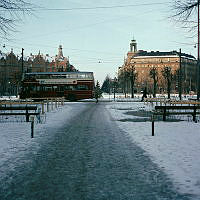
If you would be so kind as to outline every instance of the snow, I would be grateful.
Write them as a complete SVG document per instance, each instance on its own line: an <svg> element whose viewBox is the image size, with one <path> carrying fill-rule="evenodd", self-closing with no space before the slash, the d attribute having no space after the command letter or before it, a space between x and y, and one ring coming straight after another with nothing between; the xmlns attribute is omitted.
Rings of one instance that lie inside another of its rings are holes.
<svg viewBox="0 0 200 200"><path fill-rule="evenodd" d="M73 109L70 105L70 103L64 103L66 104L62 107L57 108L57 109L46 114L46 122L41 124L39 123L35 123L34 128L34 138L31 139L31 123L27 122L18 123L14 122L4 123L0 123L0 134L1 138L0 143L0 180L5 174L6 176L6 171L8 166L13 167L14 163L21 158L26 151L29 150L37 152L38 148L40 148L41 144L53 136L48 134L54 128L55 130L62 126L72 118L84 109L84 103L79 103L78 109Z"/></svg>
<svg viewBox="0 0 200 200"><path fill-rule="evenodd" d="M134 116L125 112L142 110L148 111L152 110L152 107L146 105L142 102L139 102L139 95L136 102L128 102L129 98L123 100L127 102L106 102L105 105L107 109L121 130L129 134L132 142L144 149L154 163L156 163L161 169L165 171L174 183L178 191L182 193L197 194L200 200L200 161L199 157L200 153L200 123L195 123L191 121L169 122L155 121L155 136L151 136L151 122L134 122L134 119L148 119L149 116ZM57 129L65 124L70 122L71 119L85 108L85 103L79 102L76 103L66 102L64 106L57 109L46 114L46 122L42 124L35 123L34 139L31 139L31 127L30 123L15 123L11 122L7 123L0 123L0 134L1 138L0 143L0 180L5 175L7 170L10 170L15 167L15 163L22 158L26 151L29 150L36 152L41 145L50 138L53 131L49 130ZM110 96L110 100L112 100L114 96ZM123 99L123 98L118 96L117 98ZM72 104L76 104L76 106L72 106Z"/></svg>
<svg viewBox="0 0 200 200"><path fill-rule="evenodd" d="M155 163L166 172L173 181L177 189L178 190L183 193L198 195L200 199L200 161L199 157L200 153L200 124L191 121L171 122L164 122L160 121L155 123L155 136L152 136L152 126L151 122L133 122L128 119L143 118L124 114L129 110L151 110L151 107L146 106L142 103L136 102L129 102L124 103L112 102L112 105L107 105L107 109L108 109L112 116L116 121L119 128L127 133L131 136L132 141L145 150L152 160ZM118 121L123 119L123 121Z"/></svg>

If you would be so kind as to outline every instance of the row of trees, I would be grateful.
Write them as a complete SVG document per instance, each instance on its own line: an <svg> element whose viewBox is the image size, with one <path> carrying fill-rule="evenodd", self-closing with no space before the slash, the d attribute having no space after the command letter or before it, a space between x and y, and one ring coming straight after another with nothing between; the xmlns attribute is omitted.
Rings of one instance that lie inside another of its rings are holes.
<svg viewBox="0 0 200 200"><path fill-rule="evenodd" d="M131 93L131 97L133 98L136 91L138 91L137 85L134 84L137 82L137 78L138 74L135 71L135 70L134 66L131 70L123 71L119 74L118 79L113 79L108 76L110 75L107 75L102 85L101 90L106 93L119 92L125 93L125 98L127 95L127 93ZM170 94L172 90L172 84L174 84L177 89L180 90L181 85L179 82L181 81L180 76L181 76L179 70L178 70L174 73L172 73L172 69L168 66L169 67L164 67L162 71L161 72L163 78L165 82L165 90L167 91L168 97L169 98L170 98ZM156 93L158 93L158 82L159 76L157 68L154 67L150 69L149 73L149 77L151 78L153 82L152 87L152 91L147 91L148 93L152 93L153 97L156 97ZM144 88L142 88L143 91L147 89L144 83Z"/></svg>

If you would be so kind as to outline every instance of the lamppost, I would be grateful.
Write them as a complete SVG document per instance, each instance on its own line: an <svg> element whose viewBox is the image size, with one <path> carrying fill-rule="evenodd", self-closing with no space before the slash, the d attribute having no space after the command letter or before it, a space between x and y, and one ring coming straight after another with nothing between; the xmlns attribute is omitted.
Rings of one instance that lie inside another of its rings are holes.
<svg viewBox="0 0 200 200"><path fill-rule="evenodd" d="M200 32L199 22L200 16L199 6L200 2L199 4L200 1L198 0L198 49L197 64L197 100L199 100L200 94L200 71L199 66L200 62L199 64L200 56L200 45L199 47L200 43L200 34L199 36Z"/></svg>
<svg viewBox="0 0 200 200"><path fill-rule="evenodd" d="M181 50L180 48L179 55L179 77L178 82L179 86L178 91L179 89L179 99L182 100L182 65L181 54Z"/></svg>
<svg viewBox="0 0 200 200"><path fill-rule="evenodd" d="M114 81L114 85L113 83L114 89L114 102L115 100L116 90L117 78L115 76Z"/></svg>
<svg viewBox="0 0 200 200"><path fill-rule="evenodd" d="M22 71L21 80L23 80L24 76L24 49L22 47Z"/></svg>

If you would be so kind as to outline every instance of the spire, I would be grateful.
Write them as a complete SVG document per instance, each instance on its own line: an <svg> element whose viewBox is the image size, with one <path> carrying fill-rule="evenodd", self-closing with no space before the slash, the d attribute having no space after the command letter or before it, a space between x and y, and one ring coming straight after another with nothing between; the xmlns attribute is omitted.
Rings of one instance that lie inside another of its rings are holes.
<svg viewBox="0 0 200 200"><path fill-rule="evenodd" d="M59 45L58 52L58 59L63 59L62 45Z"/></svg>

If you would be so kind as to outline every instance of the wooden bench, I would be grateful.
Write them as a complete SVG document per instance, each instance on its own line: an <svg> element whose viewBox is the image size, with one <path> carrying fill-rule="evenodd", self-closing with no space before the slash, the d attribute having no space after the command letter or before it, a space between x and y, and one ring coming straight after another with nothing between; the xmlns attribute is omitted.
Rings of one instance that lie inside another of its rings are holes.
<svg viewBox="0 0 200 200"><path fill-rule="evenodd" d="M193 117L193 121L196 121L196 115L199 114L200 114L200 105L193 105L191 106L155 106L155 110L153 114L154 115L162 115L163 117L163 121L166 121L166 117L170 115L192 115Z"/></svg>
<svg viewBox="0 0 200 200"><path fill-rule="evenodd" d="M170 115L192 115L193 119L193 121L197 122L196 119L196 115L199 114L200 114L200 105L194 105L190 106L155 106L155 109L152 116L152 136L154 136L154 115L162 115L163 117L163 121L166 121L166 117Z"/></svg>
<svg viewBox="0 0 200 200"><path fill-rule="evenodd" d="M29 119L30 115L39 115L40 113L41 112L36 112L37 110L37 106L33 106L28 105L24 106L0 106L0 115L4 116L9 115L25 115L26 117L26 122L29 122ZM25 111L23 112L15 112L17 111ZM36 111L34 112L28 112L30 111ZM1 111L6 111L4 112L3 112ZM9 112L5 112L7 111Z"/></svg>

